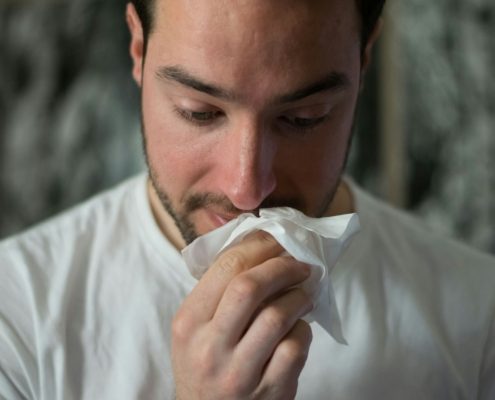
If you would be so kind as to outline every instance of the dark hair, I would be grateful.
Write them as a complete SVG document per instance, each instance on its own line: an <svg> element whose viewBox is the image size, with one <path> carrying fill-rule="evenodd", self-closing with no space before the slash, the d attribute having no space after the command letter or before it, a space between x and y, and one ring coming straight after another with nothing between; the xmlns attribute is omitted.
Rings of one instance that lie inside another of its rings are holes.
<svg viewBox="0 0 495 400"><path fill-rule="evenodd" d="M143 31L144 41L146 47L149 35L153 28L153 24L152 13L154 6L155 0L131 0L132 5L133 4L140 19Z"/></svg>
<svg viewBox="0 0 495 400"><path fill-rule="evenodd" d="M361 15L362 23L361 41L363 48L366 44L382 12L385 0L356 0L358 9ZM156 0L131 0L141 21L143 31L145 46L145 51L148 37L153 28L153 20L152 16L154 4Z"/></svg>
<svg viewBox="0 0 495 400"><path fill-rule="evenodd" d="M360 13L362 22L361 39L362 47L364 48L377 23L377 22L381 15L386 0L356 0L357 6Z"/></svg>

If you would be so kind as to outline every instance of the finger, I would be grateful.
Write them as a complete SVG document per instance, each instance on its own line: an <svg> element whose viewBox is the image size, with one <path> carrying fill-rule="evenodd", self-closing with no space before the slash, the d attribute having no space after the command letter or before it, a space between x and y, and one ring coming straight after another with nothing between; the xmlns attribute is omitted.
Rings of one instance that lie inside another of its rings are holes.
<svg viewBox="0 0 495 400"><path fill-rule="evenodd" d="M300 283L310 276L310 267L290 257L285 256L270 259L259 265L234 277L226 289L212 320L213 327L226 343L237 344L245 330L262 303ZM281 307L289 307L284 302L279 301ZM283 336L287 332L283 332L279 338ZM275 308L279 305L276 301Z"/></svg>
<svg viewBox="0 0 495 400"><path fill-rule="evenodd" d="M291 331L298 322L300 318L309 312L313 307L310 297L300 288L295 288L288 291L270 303L263 307L250 326L235 349L236 357L244 360L243 366L246 368L246 373L253 373L256 369L261 370L268 360L276 350L285 336Z"/></svg>
<svg viewBox="0 0 495 400"><path fill-rule="evenodd" d="M267 365L260 383L258 391L259 393L273 396L270 398L292 398L296 396L298 380L306 362L312 338L312 333L309 324L302 320L298 320L291 330L278 345Z"/></svg>
<svg viewBox="0 0 495 400"><path fill-rule="evenodd" d="M213 316L227 286L234 277L240 273L262 263L268 259L278 256L284 251L281 245L269 234L263 231L259 231L254 234L248 236L243 241L224 252L218 258L208 270L184 302L182 308L186 308L192 313L191 316L199 323L210 320Z"/></svg>

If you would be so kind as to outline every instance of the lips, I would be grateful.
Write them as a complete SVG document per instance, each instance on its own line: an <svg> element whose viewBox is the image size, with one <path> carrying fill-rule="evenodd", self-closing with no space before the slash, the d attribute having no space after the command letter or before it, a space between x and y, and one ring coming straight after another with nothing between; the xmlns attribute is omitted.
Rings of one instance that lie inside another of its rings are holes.
<svg viewBox="0 0 495 400"><path fill-rule="evenodd" d="M212 222L215 227L217 228L224 225L230 221L238 216L238 215L231 214L219 213L209 209L207 209L206 212L209 218Z"/></svg>

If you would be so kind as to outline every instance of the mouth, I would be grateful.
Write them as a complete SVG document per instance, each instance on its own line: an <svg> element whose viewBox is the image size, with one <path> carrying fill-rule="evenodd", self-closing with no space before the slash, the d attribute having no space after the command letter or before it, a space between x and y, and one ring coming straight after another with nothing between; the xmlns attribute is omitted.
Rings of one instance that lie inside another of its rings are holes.
<svg viewBox="0 0 495 400"><path fill-rule="evenodd" d="M226 224L232 220L238 217L238 215L236 214L229 214L217 212L213 210L209 209L206 209L206 212L209 218L213 224L215 228L217 228L222 226Z"/></svg>

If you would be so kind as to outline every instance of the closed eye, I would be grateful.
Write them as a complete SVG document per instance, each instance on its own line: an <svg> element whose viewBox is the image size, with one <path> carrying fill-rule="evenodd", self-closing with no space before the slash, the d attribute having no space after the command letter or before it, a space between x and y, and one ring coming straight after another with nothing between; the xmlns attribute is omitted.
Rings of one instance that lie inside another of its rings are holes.
<svg viewBox="0 0 495 400"><path fill-rule="evenodd" d="M281 116L279 119L287 125L297 130L304 131L308 131L316 127L327 119L328 114L322 116L313 118L305 118L293 116Z"/></svg>
<svg viewBox="0 0 495 400"><path fill-rule="evenodd" d="M176 107L175 106L174 110L179 116L187 121L200 126L206 125L214 121L224 114L220 111L216 110L212 111L196 111L188 110Z"/></svg>

